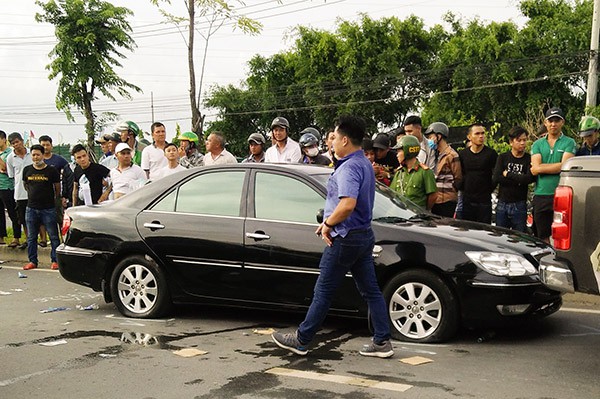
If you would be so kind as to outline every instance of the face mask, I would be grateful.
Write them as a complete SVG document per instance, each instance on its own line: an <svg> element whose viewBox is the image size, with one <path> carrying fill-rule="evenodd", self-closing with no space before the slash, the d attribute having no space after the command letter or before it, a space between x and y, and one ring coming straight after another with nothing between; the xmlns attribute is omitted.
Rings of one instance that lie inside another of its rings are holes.
<svg viewBox="0 0 600 399"><path fill-rule="evenodd" d="M430 149L436 150L437 148L437 143L435 142L431 139L427 139L427 143Z"/></svg>
<svg viewBox="0 0 600 399"><path fill-rule="evenodd" d="M307 156L312 157L313 157L317 156L319 152L318 148L314 147L307 149L306 152Z"/></svg>

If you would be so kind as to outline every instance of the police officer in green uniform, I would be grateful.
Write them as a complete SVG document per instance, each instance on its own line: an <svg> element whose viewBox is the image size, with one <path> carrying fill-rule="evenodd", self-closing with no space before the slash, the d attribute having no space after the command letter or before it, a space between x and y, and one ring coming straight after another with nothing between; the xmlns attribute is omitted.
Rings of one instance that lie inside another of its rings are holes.
<svg viewBox="0 0 600 399"><path fill-rule="evenodd" d="M434 173L425 165L419 162L417 158L421 148L418 139L413 136L403 136L393 148L397 150L397 156L401 166L397 170L390 185L393 190L406 197L421 207L426 207L429 211L435 203L437 192L437 188Z"/></svg>

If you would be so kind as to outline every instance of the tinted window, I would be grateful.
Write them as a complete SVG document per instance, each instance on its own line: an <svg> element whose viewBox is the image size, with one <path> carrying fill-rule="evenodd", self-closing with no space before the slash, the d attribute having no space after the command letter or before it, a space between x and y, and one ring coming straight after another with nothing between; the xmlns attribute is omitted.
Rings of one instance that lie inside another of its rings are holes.
<svg viewBox="0 0 600 399"><path fill-rule="evenodd" d="M177 190L175 189L165 197L162 199L152 207L152 210L157 211L172 212L175 210L175 206L177 195Z"/></svg>
<svg viewBox="0 0 600 399"><path fill-rule="evenodd" d="M256 174L255 193L255 217L261 219L309 223L316 224L316 215L320 209L324 208L325 199L312 188L303 182L290 177L281 175L260 172Z"/></svg>
<svg viewBox="0 0 600 399"><path fill-rule="evenodd" d="M208 173L197 176L181 185L178 190L176 204L175 208L176 212L201 214L227 216L239 216L240 212L240 205L245 171L229 171L225 172ZM169 201L171 195L167 195L157 206L164 201Z"/></svg>

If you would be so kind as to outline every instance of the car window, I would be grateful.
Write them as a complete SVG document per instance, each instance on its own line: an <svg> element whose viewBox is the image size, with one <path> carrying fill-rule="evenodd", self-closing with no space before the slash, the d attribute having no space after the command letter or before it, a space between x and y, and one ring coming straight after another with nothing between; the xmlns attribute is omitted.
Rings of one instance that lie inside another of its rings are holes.
<svg viewBox="0 0 600 399"><path fill-rule="evenodd" d="M309 223L313 224L317 223L316 216L319 210L324 208L325 199L315 190L303 182L291 177L277 174L258 172L256 175L255 186L255 217L261 219L295 222Z"/></svg>
<svg viewBox="0 0 600 399"><path fill-rule="evenodd" d="M381 184L378 184L376 189L374 202L373 217L373 221L381 221L377 219L394 218L409 219L417 214L425 212L416 205L389 188Z"/></svg>
<svg viewBox="0 0 600 399"><path fill-rule="evenodd" d="M184 213L205 214L209 215L230 216L239 216L240 212L240 205L245 173L244 171L228 171L224 172L208 173L199 175L181 185L178 190L174 190L155 205L152 209L160 211L174 211Z"/></svg>

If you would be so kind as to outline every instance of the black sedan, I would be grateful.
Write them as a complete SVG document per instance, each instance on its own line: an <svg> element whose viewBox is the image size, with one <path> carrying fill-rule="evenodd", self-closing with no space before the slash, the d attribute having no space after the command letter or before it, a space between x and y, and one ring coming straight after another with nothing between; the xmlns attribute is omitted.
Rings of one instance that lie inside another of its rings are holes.
<svg viewBox="0 0 600 399"><path fill-rule="evenodd" d="M173 303L206 303L218 305L305 311L310 303L324 243L315 233L326 196L326 183L332 169L307 165L240 164L193 169L163 178L111 203L67 209L64 223L65 242L57 250L60 272L65 279L103 292L106 302L112 301L124 316L154 319L166 314ZM537 275L538 259L552 252L551 247L528 235L489 226L433 216L383 186L377 186L373 225L377 242L373 254L377 275L387 303L392 334L395 339L419 342L437 342L451 338L461 324L480 325L506 320L546 316L558 310L562 303L560 294L541 285ZM366 307L349 274L337 292L330 311L340 315L367 317Z"/></svg>

